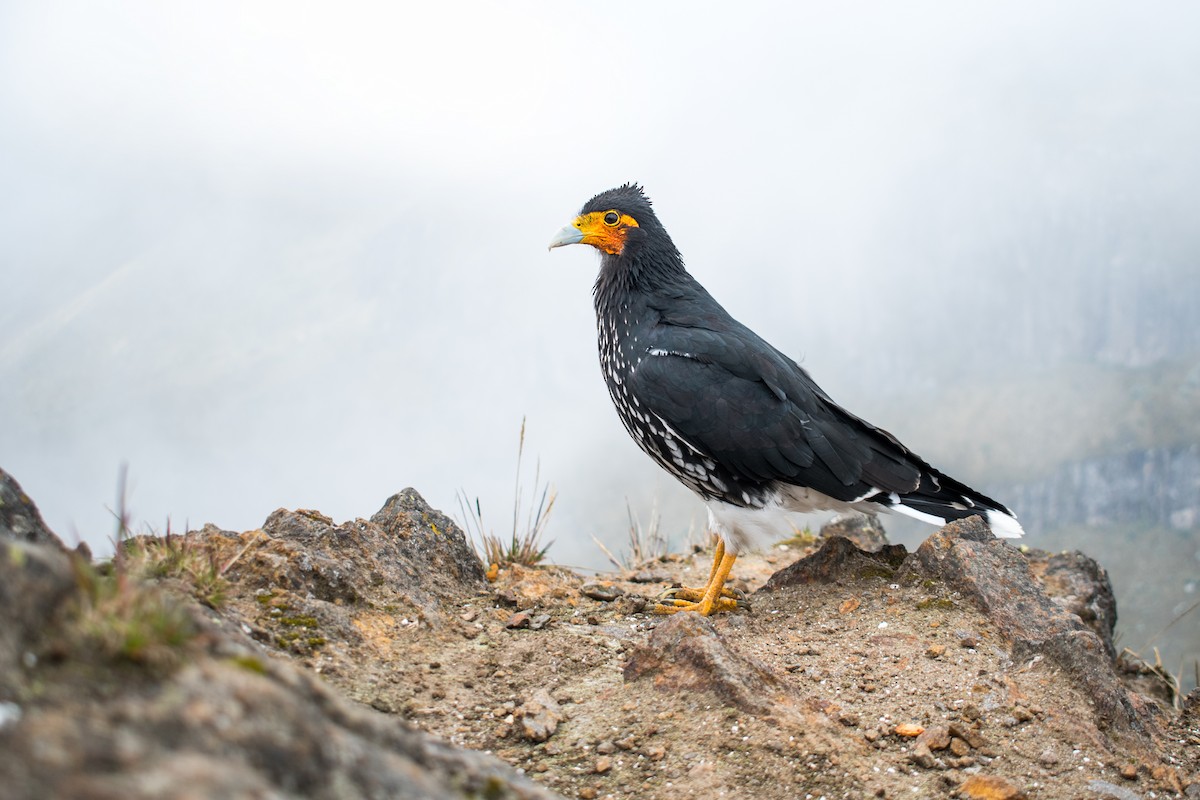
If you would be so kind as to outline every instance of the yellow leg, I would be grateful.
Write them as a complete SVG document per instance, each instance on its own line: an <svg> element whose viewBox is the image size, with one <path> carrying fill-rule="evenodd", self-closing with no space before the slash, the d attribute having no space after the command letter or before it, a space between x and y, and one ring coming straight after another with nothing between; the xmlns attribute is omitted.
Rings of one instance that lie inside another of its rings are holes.
<svg viewBox="0 0 1200 800"><path fill-rule="evenodd" d="M739 607L730 590L724 588L724 584L728 577L737 556L726 552L723 541L719 541L707 584L702 590L688 589L675 589L668 592L669 597L661 598L654 608L655 613L669 614L684 611L694 611L706 616L717 611L730 611Z"/></svg>

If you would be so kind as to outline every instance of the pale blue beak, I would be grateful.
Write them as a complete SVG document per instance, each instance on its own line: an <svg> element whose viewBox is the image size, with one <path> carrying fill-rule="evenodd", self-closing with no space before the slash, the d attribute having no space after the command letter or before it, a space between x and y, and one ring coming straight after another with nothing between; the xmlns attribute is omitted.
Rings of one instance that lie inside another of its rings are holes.
<svg viewBox="0 0 1200 800"><path fill-rule="evenodd" d="M555 234L549 244L549 249L577 243L580 243L584 237L584 233L573 225L567 225Z"/></svg>

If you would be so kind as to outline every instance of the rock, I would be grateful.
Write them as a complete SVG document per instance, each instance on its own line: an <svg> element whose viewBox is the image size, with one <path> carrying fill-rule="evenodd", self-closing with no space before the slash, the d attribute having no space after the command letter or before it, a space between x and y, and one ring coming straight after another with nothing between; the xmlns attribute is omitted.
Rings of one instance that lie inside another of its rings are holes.
<svg viewBox="0 0 1200 800"><path fill-rule="evenodd" d="M369 521L361 519L339 525L315 511L278 509L262 525L261 540L250 547L233 568L233 578L256 577L264 590L276 586L333 605L352 604L381 593L407 602L436 624L441 620L447 602L459 602L463 596L488 591L483 568L460 529L448 517L430 508L415 490L406 489L390 498Z"/></svg>
<svg viewBox="0 0 1200 800"><path fill-rule="evenodd" d="M951 740L949 730L947 725L937 724L925 729L917 738L919 743L925 744L932 750L945 750L950 746Z"/></svg>
<svg viewBox="0 0 1200 800"><path fill-rule="evenodd" d="M1002 777L983 775L972 775L959 787L959 795L974 800L1017 800L1025 796L1022 790Z"/></svg>
<svg viewBox="0 0 1200 800"><path fill-rule="evenodd" d="M512 614L505 623L505 627L509 629L518 629L531 627L532 614L528 611L520 611Z"/></svg>
<svg viewBox="0 0 1200 800"><path fill-rule="evenodd" d="M820 537L827 540L837 537L846 538L862 550L868 552L878 552L888 545L886 533L877 515L872 513L852 513L837 515L820 528Z"/></svg>
<svg viewBox="0 0 1200 800"><path fill-rule="evenodd" d="M597 758L594 764L593 771L597 774L604 774L610 771L612 767L612 759L606 756L602 756Z"/></svg>
<svg viewBox="0 0 1200 800"><path fill-rule="evenodd" d="M514 720L518 723L520 732L525 739L535 742L544 742L556 732L558 724L564 717L560 706L545 689L540 689L528 700L516 709L513 714Z"/></svg>
<svg viewBox="0 0 1200 800"><path fill-rule="evenodd" d="M1127 780L1133 781L1137 780L1138 774L1137 766L1134 764L1126 764L1121 767L1120 772L1121 777Z"/></svg>
<svg viewBox="0 0 1200 800"><path fill-rule="evenodd" d="M0 468L0 536L32 543L51 545L62 550L68 550L63 542L45 525L39 511L14 478L5 471Z"/></svg>
<svg viewBox="0 0 1200 800"><path fill-rule="evenodd" d="M916 550L900 575L937 580L969 599L990 618L1005 638L1012 642L1012 658L1019 663L1041 656L1071 674L1091 700L1100 720L1127 730L1140 730L1155 723L1148 717L1140 718L1117 678L1103 640L1076 617L1052 602L1033 579L1026 561L1019 551L996 539L979 516L951 523L933 534Z"/></svg>
<svg viewBox="0 0 1200 800"><path fill-rule="evenodd" d="M902 723L895 726L893 730L896 735L908 738L912 738L920 736L925 730L922 726L911 723Z"/></svg>
<svg viewBox="0 0 1200 800"><path fill-rule="evenodd" d="M588 583L581 587L580 592L585 596L603 602L611 602L621 596L624 592L621 588L608 582L602 583Z"/></svg>
<svg viewBox="0 0 1200 800"><path fill-rule="evenodd" d="M924 769L934 769L939 766L939 762L933 755L930 748L926 743L918 741L909 753L908 756L910 762Z"/></svg>
<svg viewBox="0 0 1200 800"><path fill-rule="evenodd" d="M1114 800L1142 800L1142 795L1127 788L1101 780L1093 780L1088 782L1088 789L1095 793L1096 797L1107 798Z"/></svg>
<svg viewBox="0 0 1200 800"><path fill-rule="evenodd" d="M0 672L0 701L21 698L24 664L42 648L45 636L53 630L56 622L66 611L66 606L78 595L79 587L70 559L57 545L35 544L24 538L0 538Z"/></svg>
<svg viewBox="0 0 1200 800"><path fill-rule="evenodd" d="M836 537L826 541L817 552L773 574L760 591L770 592L786 586L813 583L829 583L844 577L878 577L889 581L908 555L903 545L886 545L874 554L859 549L848 538Z"/></svg>
<svg viewBox="0 0 1200 800"><path fill-rule="evenodd" d="M1077 551L1073 552L1053 553L1031 548L1023 551L1032 575L1039 581L1048 597L1065 610L1076 615L1101 638L1111 659L1116 657L1113 636L1118 613L1112 585L1106 570L1093 559Z"/></svg>
<svg viewBox="0 0 1200 800"><path fill-rule="evenodd" d="M343 698L314 675L269 655L235 627L218 625L201 606L130 581L101 575L52 546L0 539L0 693L19 699L20 715L0 728L0 784L15 797L165 798L389 796L407 798L473 795L531 799L555 797L490 755L453 748L394 719ZM144 660L124 648L132 632L152 636L172 635L158 645L179 652L175 659ZM109 627L121 634L112 650L104 645Z"/></svg>
<svg viewBox="0 0 1200 800"><path fill-rule="evenodd" d="M782 680L759 662L731 650L708 618L693 613L679 613L668 618L653 631L645 645L636 647L624 670L625 680L633 681L651 678L655 687L669 691L710 691L729 703L748 711L767 713L778 700L784 686Z"/></svg>

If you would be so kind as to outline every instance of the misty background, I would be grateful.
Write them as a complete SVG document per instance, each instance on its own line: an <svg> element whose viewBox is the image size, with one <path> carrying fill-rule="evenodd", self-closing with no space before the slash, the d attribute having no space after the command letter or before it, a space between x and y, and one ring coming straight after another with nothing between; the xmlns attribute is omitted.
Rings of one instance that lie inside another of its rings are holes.
<svg viewBox="0 0 1200 800"><path fill-rule="evenodd" d="M892 432L940 468L1014 506L1037 548L1081 547L1111 570L1120 602L1120 647L1166 647L1172 671L1200 656L1200 548L1200 228L1199 7L1189 3L770 4L344 3L6 3L0 6L0 459L59 534L110 553L119 465L129 464L129 509L141 526L255 528L275 507L316 508L338 521L371 515L391 493L411 484L434 506L458 515L457 491L479 501L487 527L510 531L518 430L526 418L524 496L535 494L534 465L559 494L548 532L554 562L592 568L607 566L592 537L623 548L629 507L646 523L656 511L675 546L703 532L703 507L631 444L611 408L597 364L590 290L598 260L589 247L546 252L546 242L592 194L630 180L642 182L693 273L735 315L806 366L835 400ZM884 520L912 544L930 532Z"/></svg>

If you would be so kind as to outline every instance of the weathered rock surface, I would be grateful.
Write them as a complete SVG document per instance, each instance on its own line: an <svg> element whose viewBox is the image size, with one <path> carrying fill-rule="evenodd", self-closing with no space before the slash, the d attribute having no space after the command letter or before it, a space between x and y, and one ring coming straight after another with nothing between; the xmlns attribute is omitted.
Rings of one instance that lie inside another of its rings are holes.
<svg viewBox="0 0 1200 800"><path fill-rule="evenodd" d="M73 569L66 556L22 542L26 556L0 555L0 564L29 571L26 576L0 571L0 787L20 787L18 796L193 797L549 796L549 789L582 798L841 797L1027 796L1047 800L1093 796L1102 786L1162 797L1200 791L1200 715L1160 708L1117 683L1101 637L1067 609L1104 609L1103 594L1082 561L1059 564L1057 599L1043 589L1040 564L968 522L939 531L915 554L891 546L869 554L839 536L791 567L785 560L808 548L802 539L737 561L731 583L753 589L753 612L663 617L643 613L650 587L614 575L586 580L564 568L502 568L487 577L446 519L404 492L372 519L337 525L315 511L277 511L261 530L234 533L210 527L174 539L157 585L140 604ZM103 622L125 607L168 612L173 603L187 608L186 625L165 626L178 643L140 648L99 634ZM694 552L654 564L671 581L696 586L708 573L712 552ZM532 784L482 751L526 773Z"/></svg>
<svg viewBox="0 0 1200 800"><path fill-rule="evenodd" d="M695 692L710 691L729 703L746 711L767 713L783 692L785 683L762 663L733 651L717 631L712 620L695 614L677 613L658 625L650 636L646 645L635 648L623 672L627 682L650 678L657 689L675 692Z"/></svg>
<svg viewBox="0 0 1200 800"><path fill-rule="evenodd" d="M37 508L14 478L5 471L0 468L0 535L29 542L52 545L62 549L67 549L63 543L45 524Z"/></svg>
<svg viewBox="0 0 1200 800"><path fill-rule="evenodd" d="M842 537L848 539L860 549L869 552L877 552L888 545L887 534L877 514L870 513L849 513L836 516L820 528L820 537L827 540L836 537Z"/></svg>
<svg viewBox="0 0 1200 800"><path fill-rule="evenodd" d="M270 655L239 629L186 599L140 585L130 576L104 576L58 548L17 539L7 527L0 537L0 793L6 798L264 798L289 797L346 798L555 797L491 756L450 746L397 720L345 699L312 673ZM346 563L334 560L303 571L320 576L307 585L330 590L333 597L358 579L336 574ZM283 517L284 535L336 538L346 535L316 521L312 526ZM418 497L410 496L402 513L383 521L392 534L421 511ZM136 645L135 639L157 637L171 655ZM444 536L443 531L423 533L410 527L406 537Z"/></svg>

